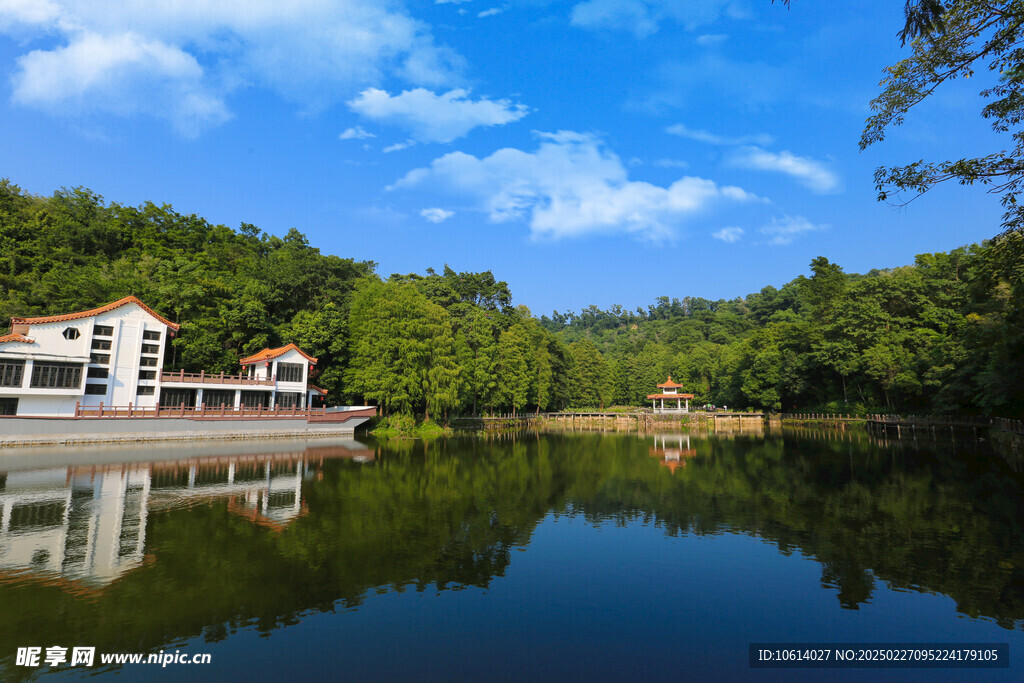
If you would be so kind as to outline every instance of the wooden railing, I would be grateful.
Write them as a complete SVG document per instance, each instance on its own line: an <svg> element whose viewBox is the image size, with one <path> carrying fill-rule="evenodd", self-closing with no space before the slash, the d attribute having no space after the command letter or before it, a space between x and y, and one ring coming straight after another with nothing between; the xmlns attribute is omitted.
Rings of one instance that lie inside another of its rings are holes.
<svg viewBox="0 0 1024 683"><path fill-rule="evenodd" d="M186 373L182 370L178 372L161 372L161 382L197 383L204 384L230 384L252 386L274 386L275 378L262 379L241 375L230 375L222 372L218 374L214 373L208 374L203 371L196 373Z"/></svg>
<svg viewBox="0 0 1024 683"><path fill-rule="evenodd" d="M864 416L860 416L852 414L811 413L781 413L780 418L786 420L811 421L843 422L852 421L862 421L868 418Z"/></svg>
<svg viewBox="0 0 1024 683"><path fill-rule="evenodd" d="M880 414L872 414L864 417L869 422L880 424L929 426L967 426L971 427L992 426L994 418L982 417L969 415L907 416Z"/></svg>
<svg viewBox="0 0 1024 683"><path fill-rule="evenodd" d="M1014 420L1002 418L995 418L992 425L999 430L1024 435L1024 420Z"/></svg>
<svg viewBox="0 0 1024 683"><path fill-rule="evenodd" d="M176 406L140 407L130 404L126 406L84 406L76 404L75 417L84 419L95 418L175 418L198 419L304 419L311 422L344 422L353 417L370 417L376 414L376 408L371 406L364 409L342 410L326 408L275 407L271 408L259 406L253 407L206 406L190 407L183 404Z"/></svg>

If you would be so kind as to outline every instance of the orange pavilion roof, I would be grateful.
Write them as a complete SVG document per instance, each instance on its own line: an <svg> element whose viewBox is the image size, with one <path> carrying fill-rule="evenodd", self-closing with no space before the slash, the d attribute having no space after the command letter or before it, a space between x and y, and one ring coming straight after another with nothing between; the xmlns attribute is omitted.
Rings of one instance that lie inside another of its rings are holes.
<svg viewBox="0 0 1024 683"><path fill-rule="evenodd" d="M272 349L265 349L248 357L240 359L240 364L244 365L271 360L293 350L297 352L315 365L318 360L303 351L293 343L289 343L288 345Z"/></svg>
<svg viewBox="0 0 1024 683"><path fill-rule="evenodd" d="M681 388L683 385L676 383L672 381L671 375L669 375L667 381L663 383L657 385L658 388Z"/></svg>
<svg viewBox="0 0 1024 683"><path fill-rule="evenodd" d="M647 399L694 399L694 394L674 393L676 394L657 394L647 395Z"/></svg>
<svg viewBox="0 0 1024 683"><path fill-rule="evenodd" d="M97 308L73 313L50 316L27 318L17 317L11 318L11 325L37 324L68 321L89 317L101 314L128 304L135 304L167 326L175 331L179 330L180 326L159 315L135 296L127 296L116 301Z"/></svg>

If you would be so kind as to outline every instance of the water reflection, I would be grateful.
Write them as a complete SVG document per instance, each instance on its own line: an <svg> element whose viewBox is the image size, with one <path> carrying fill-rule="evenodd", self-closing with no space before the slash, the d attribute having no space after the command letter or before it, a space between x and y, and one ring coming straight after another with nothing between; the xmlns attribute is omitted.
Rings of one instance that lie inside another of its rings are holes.
<svg viewBox="0 0 1024 683"><path fill-rule="evenodd" d="M111 582L126 572L142 565L145 559L147 518L152 512L223 500L232 514L264 527L279 531L308 510L302 498L302 482L314 476L325 459L348 458L361 463L375 459L374 451L353 442L343 445L322 446L281 453L236 455L127 464L75 465L0 473L0 575L17 576L23 579L62 579L67 587L82 593Z"/></svg>
<svg viewBox="0 0 1024 683"><path fill-rule="evenodd" d="M68 449L63 465L53 453L37 455L45 467L11 467L0 479L0 667L19 644L91 642L110 651L142 651L197 637L216 643L247 627L266 634L323 613L351 625L374 616L367 602L374 596L430 591L462 605L450 590L529 585L515 597L516 606L543 600L555 584L548 565L528 560L538 530L566 518L607 526L654 530L645 543L730 536L753 536L812 567L813 572L776 573L746 585L725 586L735 615L695 614L695 620L733 621L736 634L746 633L744 609L775 593L802 596L784 609L801 615L802 623L831 622L836 614L880 608L878 597L896 591L950 596L961 615L994 621L1007 630L1024 625L1024 497L1021 476L980 450L915 442L887 443L861 433L788 429L760 434L502 434L488 437L290 448L272 444L241 453L223 450L205 459L192 452L176 459L155 450L96 452L89 456ZM730 566L703 565L695 558L684 581L666 566L663 587L699 585L731 572ZM580 609L599 615L615 594L594 593ZM646 616L616 605L623 625L644 623ZM601 562L579 568L588 582L600 583ZM637 574L611 583L632 588L643 583ZM946 608L946 632L958 627L954 608ZM480 609L482 621L514 605ZM908 614L885 613L886 623L902 624ZM586 556L586 547L566 544L563 552ZM750 555L731 558L738 565L760 561ZM642 548L657 558L659 545Z"/></svg>

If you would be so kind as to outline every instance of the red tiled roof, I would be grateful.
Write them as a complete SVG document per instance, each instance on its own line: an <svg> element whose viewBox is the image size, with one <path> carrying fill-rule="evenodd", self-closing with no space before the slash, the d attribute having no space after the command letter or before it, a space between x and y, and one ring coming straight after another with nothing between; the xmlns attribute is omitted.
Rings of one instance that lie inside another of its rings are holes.
<svg viewBox="0 0 1024 683"><path fill-rule="evenodd" d="M11 325L22 324L37 324L68 321L95 316L128 304L135 304L173 330L178 331L180 326L159 315L135 296L128 296L103 306L90 310L60 315L29 318L16 317L11 319Z"/></svg>
<svg viewBox="0 0 1024 683"><path fill-rule="evenodd" d="M14 333L6 335L0 336L0 344L10 342L33 343L34 340L21 334L17 333Z"/></svg>
<svg viewBox="0 0 1024 683"><path fill-rule="evenodd" d="M659 388L681 388L683 385L676 383L672 381L671 375L669 375L667 381L664 383L656 385Z"/></svg>
<svg viewBox="0 0 1024 683"><path fill-rule="evenodd" d="M272 349L265 349L248 357L240 359L240 364L244 365L273 359L289 351L294 350L307 359L312 364L316 364L317 359L302 351L295 343L291 343L286 346Z"/></svg>
<svg viewBox="0 0 1024 683"><path fill-rule="evenodd" d="M677 394L655 394L646 396L649 399L693 399L695 395L691 394L684 394L681 393Z"/></svg>
<svg viewBox="0 0 1024 683"><path fill-rule="evenodd" d="M327 390L321 388L315 385L309 383L308 388L309 390L313 390L322 395L326 395L328 393Z"/></svg>

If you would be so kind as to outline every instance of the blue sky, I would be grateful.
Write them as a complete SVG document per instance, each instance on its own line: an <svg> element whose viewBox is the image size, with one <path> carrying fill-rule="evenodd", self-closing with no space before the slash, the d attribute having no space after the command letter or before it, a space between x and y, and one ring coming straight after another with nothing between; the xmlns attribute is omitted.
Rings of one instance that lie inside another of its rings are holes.
<svg viewBox="0 0 1024 683"><path fill-rule="evenodd" d="M917 253L949 250L999 233L998 200L977 190L945 186L900 209L876 202L872 172L876 166L991 152L999 143L979 115L981 82L957 82L919 107L882 142L861 153L856 146L884 67L908 54L899 44L903 2L794 0L790 9L768 0L436 0L221 0L108 0L0 0L0 173L33 194L83 184L112 201L134 205L150 200L236 228L244 221L278 236L297 226L322 252L378 262L381 276L449 266L461 271L493 270L536 315L597 305L648 306L657 296L734 298L806 273L811 259L822 254L852 272L909 264Z"/></svg>

